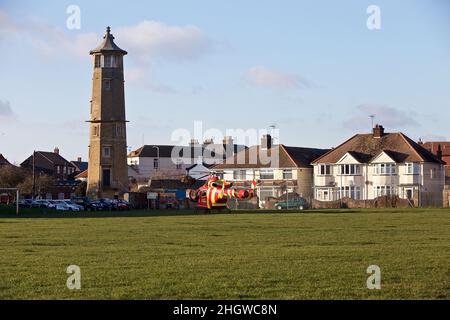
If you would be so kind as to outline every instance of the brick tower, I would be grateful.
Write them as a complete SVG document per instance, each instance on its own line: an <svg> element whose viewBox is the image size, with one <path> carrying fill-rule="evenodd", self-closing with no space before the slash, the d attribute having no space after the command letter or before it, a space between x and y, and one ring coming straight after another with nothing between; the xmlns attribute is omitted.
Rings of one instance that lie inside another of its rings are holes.
<svg viewBox="0 0 450 320"><path fill-rule="evenodd" d="M128 178L126 132L125 103L124 94L123 56L128 53L120 48L113 42L114 38L108 26L103 41L97 48L89 52L93 57L94 66L92 84L92 95L90 115L90 138L87 195L92 198L121 198L124 192L128 192Z"/></svg>

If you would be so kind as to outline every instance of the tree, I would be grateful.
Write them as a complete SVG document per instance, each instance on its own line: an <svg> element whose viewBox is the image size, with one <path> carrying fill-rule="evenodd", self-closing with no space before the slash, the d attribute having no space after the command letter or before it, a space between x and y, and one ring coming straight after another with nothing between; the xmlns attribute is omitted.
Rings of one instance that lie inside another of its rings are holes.
<svg viewBox="0 0 450 320"><path fill-rule="evenodd" d="M27 176L25 180L17 186L22 194L26 194L35 196L38 195L44 195L51 190L51 189L54 185L54 180L51 176L45 175L37 175L35 179L35 195L33 195L33 176L32 175L28 176Z"/></svg>
<svg viewBox="0 0 450 320"><path fill-rule="evenodd" d="M86 181L82 181L84 182L79 183L74 191L75 195L79 197L85 197L86 195L87 186L87 182Z"/></svg>
<svg viewBox="0 0 450 320"><path fill-rule="evenodd" d="M27 175L24 169L11 165L8 165L0 167L0 188L16 188L17 186L25 181Z"/></svg>

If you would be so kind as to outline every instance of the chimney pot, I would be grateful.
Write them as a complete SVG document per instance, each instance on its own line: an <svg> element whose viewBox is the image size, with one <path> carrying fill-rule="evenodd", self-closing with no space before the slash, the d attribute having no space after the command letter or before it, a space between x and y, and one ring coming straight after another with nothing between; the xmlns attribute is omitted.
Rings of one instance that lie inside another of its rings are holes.
<svg viewBox="0 0 450 320"><path fill-rule="evenodd" d="M384 134L384 127L382 125L376 124L376 125L373 129L373 137L376 138L381 138Z"/></svg>
<svg viewBox="0 0 450 320"><path fill-rule="evenodd" d="M83 161L82 160L82 157L78 157L77 160L79 162Z"/></svg>
<svg viewBox="0 0 450 320"><path fill-rule="evenodd" d="M54 151L55 154L59 154L59 149L60 148L56 147L55 146Z"/></svg>

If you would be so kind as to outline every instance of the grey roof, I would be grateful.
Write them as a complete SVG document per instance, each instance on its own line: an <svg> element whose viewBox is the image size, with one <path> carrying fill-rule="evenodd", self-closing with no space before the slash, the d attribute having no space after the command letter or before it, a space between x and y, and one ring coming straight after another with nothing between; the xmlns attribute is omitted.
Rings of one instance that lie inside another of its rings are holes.
<svg viewBox="0 0 450 320"><path fill-rule="evenodd" d="M53 152L39 151L35 151L35 168L45 169L50 171L54 170L54 166L56 165L74 167L76 167L70 162L57 153ZM33 154L25 160L19 165L22 167L32 167L33 159Z"/></svg>
<svg viewBox="0 0 450 320"><path fill-rule="evenodd" d="M158 149L159 151L159 158L171 158L173 148L176 147L181 149L176 152L177 156L185 158L189 157L193 159L198 157L204 155L204 158L208 158L217 157L225 159L227 155L226 150L227 145L223 144L214 144L202 145L198 144L198 145L185 146L163 145L145 145L129 153L127 157L147 157L154 158L158 157ZM233 147L233 151L230 155L234 154L242 150L246 149L246 146L234 144Z"/></svg>
<svg viewBox="0 0 450 320"><path fill-rule="evenodd" d="M126 51L118 47L114 42L114 37L110 32L110 28L108 25L106 32L106 33L103 38L104 39L100 45L96 48L90 51L90 54L103 53L119 53L126 56L127 52Z"/></svg>
<svg viewBox="0 0 450 320"><path fill-rule="evenodd" d="M88 169L88 162L82 161L71 161L72 164L76 167L78 172L82 172Z"/></svg>

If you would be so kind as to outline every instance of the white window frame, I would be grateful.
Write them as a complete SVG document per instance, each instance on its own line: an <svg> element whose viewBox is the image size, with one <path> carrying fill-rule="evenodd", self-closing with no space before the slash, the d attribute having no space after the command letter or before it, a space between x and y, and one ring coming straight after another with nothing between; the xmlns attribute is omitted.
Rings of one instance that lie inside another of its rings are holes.
<svg viewBox="0 0 450 320"><path fill-rule="evenodd" d="M358 164L341 164L339 168L340 168L340 175L350 176L361 175L361 166ZM347 169L349 170L346 170Z"/></svg>
<svg viewBox="0 0 450 320"><path fill-rule="evenodd" d="M109 146L104 146L102 149L102 156L105 158L110 158L112 155L112 148Z"/></svg>
<svg viewBox="0 0 450 320"><path fill-rule="evenodd" d="M259 175L261 180L273 180L274 178L274 173L273 169L263 169L265 170L260 170ZM266 177L267 174L270 177Z"/></svg>
<svg viewBox="0 0 450 320"><path fill-rule="evenodd" d="M415 162L406 162L405 165L405 174L414 175L415 175L419 174L420 168L419 164Z"/></svg>
<svg viewBox="0 0 450 320"><path fill-rule="evenodd" d="M343 186L339 187L339 195L342 200L343 197L347 197L356 200L361 200L361 188L362 187L353 185L354 186L350 186L346 185L348 186Z"/></svg>
<svg viewBox="0 0 450 320"><path fill-rule="evenodd" d="M318 175L321 176L327 176L331 175L331 165L329 164L319 164L318 169Z"/></svg>
<svg viewBox="0 0 450 320"><path fill-rule="evenodd" d="M285 180L292 180L293 178L293 170L291 169L284 169L282 173L284 181Z"/></svg>

